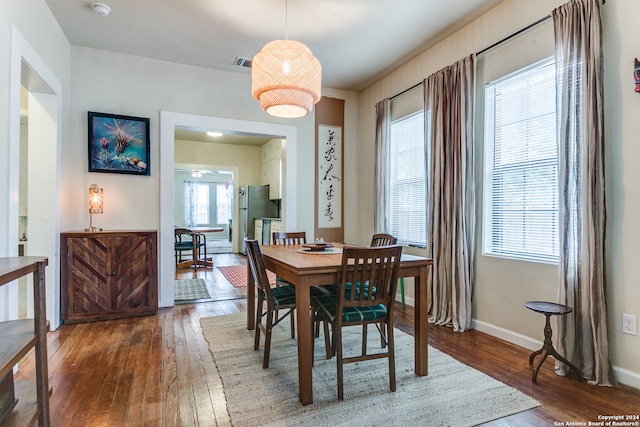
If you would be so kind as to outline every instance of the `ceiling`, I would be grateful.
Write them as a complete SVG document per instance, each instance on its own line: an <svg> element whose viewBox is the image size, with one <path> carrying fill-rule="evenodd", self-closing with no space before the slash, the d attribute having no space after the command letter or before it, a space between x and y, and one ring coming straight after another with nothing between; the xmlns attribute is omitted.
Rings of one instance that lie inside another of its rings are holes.
<svg viewBox="0 0 640 427"><path fill-rule="evenodd" d="M97 14L91 9L91 0L45 0L69 41L74 45L250 75L250 68L234 65L237 58L250 59L270 40L287 38L305 43L322 64L322 86L344 90L361 91L498 4L504 0L290 0L137 0L102 0L112 11L106 18ZM197 130L176 129L176 139L251 145L262 145L272 137L229 135L214 139Z"/></svg>
<svg viewBox="0 0 640 427"><path fill-rule="evenodd" d="M174 133L174 139L178 140L226 144L257 146L261 146L268 142L273 136L253 134L248 134L237 133L233 134L227 133L218 137L214 137L207 135L208 129L201 129L177 127Z"/></svg>
<svg viewBox="0 0 640 427"><path fill-rule="evenodd" d="M269 41L286 37L305 43L322 64L322 86L338 89L361 91L415 56L459 29L504 0L290 0L212 0L104 0L112 12L104 18L91 10L91 0L45 0L71 44L202 67L249 74L251 69L233 65L237 57L251 58Z"/></svg>

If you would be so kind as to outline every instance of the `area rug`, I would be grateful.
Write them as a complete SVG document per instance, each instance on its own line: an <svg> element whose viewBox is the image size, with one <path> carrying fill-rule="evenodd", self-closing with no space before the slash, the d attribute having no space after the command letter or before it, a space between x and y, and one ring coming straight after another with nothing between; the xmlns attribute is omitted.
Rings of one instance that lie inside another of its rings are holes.
<svg viewBox="0 0 640 427"><path fill-rule="evenodd" d="M227 280L235 287L247 287L247 265L235 265L233 266L223 266L217 267ZM276 277L274 273L268 270L267 271L267 275L270 283L275 283Z"/></svg>
<svg viewBox="0 0 640 427"><path fill-rule="evenodd" d="M345 401L337 400L336 368L335 359L326 360L323 339L316 339L313 378L314 403L303 407L298 400L297 353L296 341L290 339L288 321L274 328L269 369L262 369L263 337L259 351L253 351L253 331L246 330L246 313L202 318L201 325L223 385L229 417L233 426L317 426L321 425L344 426L378 426L401 425L446 426L469 426L504 417L539 406L537 401L515 389L455 360L451 357L429 346L429 376L419 377L414 374L413 337L395 329L397 392L389 392L388 363L386 359L381 359L346 365L344 371ZM344 337L344 349L360 347L361 327L346 329ZM373 331L369 335L372 345L380 345L379 337Z"/></svg>
<svg viewBox="0 0 640 427"><path fill-rule="evenodd" d="M174 300L179 301L190 301L211 298L206 286L204 279L183 279L181 280L176 280L175 283Z"/></svg>
<svg viewBox="0 0 640 427"><path fill-rule="evenodd" d="M212 239L207 241L207 254L213 254L232 253L232 242L227 239Z"/></svg>

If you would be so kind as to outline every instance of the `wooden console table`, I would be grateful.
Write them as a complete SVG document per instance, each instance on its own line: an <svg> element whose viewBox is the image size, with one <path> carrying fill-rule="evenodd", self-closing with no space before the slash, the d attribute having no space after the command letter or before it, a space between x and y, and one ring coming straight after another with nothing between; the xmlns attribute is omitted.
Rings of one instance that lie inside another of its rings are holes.
<svg viewBox="0 0 640 427"><path fill-rule="evenodd" d="M37 418L39 426L50 426L49 408L48 360L47 353L47 335L48 329L46 317L45 267L48 263L48 259L43 257L12 257L8 258L0 258L0 287L28 274L33 274L34 299L34 319L23 319L0 322L0 379L12 372L14 366L35 346L35 370L36 376L35 387L32 380L23 380L16 383L15 395L18 399L15 406L4 421L1 426L30 426L34 424Z"/></svg>

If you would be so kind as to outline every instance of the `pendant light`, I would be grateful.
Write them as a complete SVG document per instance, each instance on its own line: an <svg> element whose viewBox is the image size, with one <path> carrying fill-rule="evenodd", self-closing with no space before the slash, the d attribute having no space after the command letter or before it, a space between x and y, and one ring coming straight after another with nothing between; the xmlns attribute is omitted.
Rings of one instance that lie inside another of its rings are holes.
<svg viewBox="0 0 640 427"><path fill-rule="evenodd" d="M260 103L263 110L270 115L283 118L298 118L309 114L321 96L321 64L313 55L307 46L294 40L289 40L285 33L285 40L276 40L268 43L253 57L251 74L252 78L252 96Z"/></svg>

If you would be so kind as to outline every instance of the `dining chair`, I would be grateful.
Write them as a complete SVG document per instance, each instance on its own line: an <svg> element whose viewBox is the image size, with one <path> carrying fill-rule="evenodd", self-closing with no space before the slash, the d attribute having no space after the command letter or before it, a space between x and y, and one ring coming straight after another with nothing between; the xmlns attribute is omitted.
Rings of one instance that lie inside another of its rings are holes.
<svg viewBox="0 0 640 427"><path fill-rule="evenodd" d="M302 231L297 232L272 232L272 243L275 245L299 245L306 244L306 232ZM314 286L309 290L312 296L328 292L323 286ZM279 286L283 284L288 285L292 284L278 275L276 278L276 285ZM315 324L315 335L319 336L319 324ZM277 317L277 310L276 315Z"/></svg>
<svg viewBox="0 0 640 427"><path fill-rule="evenodd" d="M194 268L198 267L198 261L201 257L204 249L204 259L207 260L207 252L206 237L204 234L185 228L176 227L174 230L174 250L176 266L177 270L183 261L183 252L191 252Z"/></svg>
<svg viewBox="0 0 640 427"><path fill-rule="evenodd" d="M373 235L372 240L370 244L371 247L394 245L397 243L397 238L389 234L382 233L378 233Z"/></svg>
<svg viewBox="0 0 640 427"><path fill-rule="evenodd" d="M306 232L302 231L300 232L272 232L272 245L297 245L306 244ZM285 284L290 284L289 282L277 275L276 280L276 285Z"/></svg>
<svg viewBox="0 0 640 427"><path fill-rule="evenodd" d="M389 234L383 233L377 233L372 236L372 239L370 245L371 247L375 247L393 245L397 244L397 238ZM405 306L404 293L404 283L402 277L399 280L401 286L402 300L402 304L403 310ZM363 325L363 340L366 341L367 337L367 325ZM381 344L384 349L385 342L384 339L381 339ZM384 323L380 323L380 327L384 327Z"/></svg>
<svg viewBox="0 0 640 427"><path fill-rule="evenodd" d="M261 333L265 335L265 340L263 362L263 368L268 368L270 352L272 332L273 328L285 318L289 315L291 324L291 339L295 338L295 329L293 313L296 305L295 287L291 284L274 287L269 282L260 248L257 240L246 238L244 240L247 253L247 258L252 276L254 280L257 292L256 322L255 329L254 350L258 350L259 346ZM280 317L276 315L277 310L285 310L285 314ZM265 303L267 309L263 312ZM262 318L266 318L263 325Z"/></svg>
<svg viewBox="0 0 640 427"><path fill-rule="evenodd" d="M373 235L371 240L370 247L375 247L393 245L397 244L397 238L389 234L382 233L378 233ZM339 288L339 284L335 284L327 286L333 293L337 293ZM347 288L349 288L349 284Z"/></svg>
<svg viewBox="0 0 640 427"><path fill-rule="evenodd" d="M275 245L300 244L306 244L306 232L302 231L303 232L272 232L272 243Z"/></svg>
<svg viewBox="0 0 640 427"><path fill-rule="evenodd" d="M344 247L340 273L339 290L338 294L328 294L311 297L311 301L314 317L319 316L325 323L324 334L327 359L336 353L338 392L338 398L344 401L343 364L388 357L389 367L390 391L396 391L395 362L393 324L393 309L402 247L397 245L380 247ZM343 353L342 332L346 326L375 324L386 345L383 350L367 354L367 342L363 340L360 355L345 357ZM333 340L329 340L327 324L331 325L331 333ZM382 321L385 327L381 330L379 325Z"/></svg>

